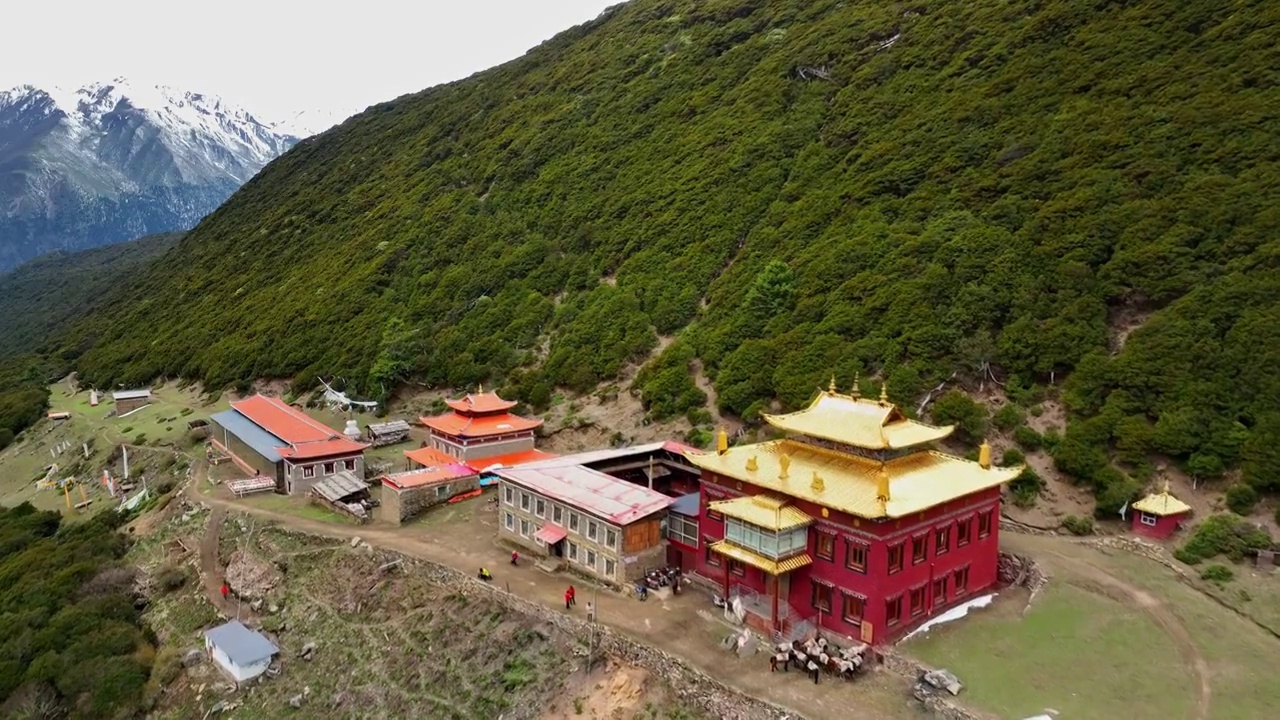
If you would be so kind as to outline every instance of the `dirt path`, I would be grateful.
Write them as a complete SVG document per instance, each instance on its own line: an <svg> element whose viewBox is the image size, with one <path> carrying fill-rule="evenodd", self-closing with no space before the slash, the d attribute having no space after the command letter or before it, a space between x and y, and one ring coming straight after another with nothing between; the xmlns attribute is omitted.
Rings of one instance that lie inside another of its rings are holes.
<svg viewBox="0 0 1280 720"><path fill-rule="evenodd" d="M1049 550L1055 562L1067 566L1075 573L1106 588L1118 591L1134 601L1139 608L1156 622L1175 644L1185 663L1193 669L1198 678L1197 704L1195 717L1199 720L1209 720L1211 707L1211 669L1197 648L1193 639L1179 618L1160 600L1151 594L1116 577L1089 562L1070 557L1057 551Z"/></svg>
<svg viewBox="0 0 1280 720"><path fill-rule="evenodd" d="M225 616L229 617L234 614L235 609L227 598L222 597L221 591L224 575L219 556L221 530L227 514L227 507L219 505L214 505L209 518L206 533L200 544L200 571L205 594L209 601Z"/></svg>

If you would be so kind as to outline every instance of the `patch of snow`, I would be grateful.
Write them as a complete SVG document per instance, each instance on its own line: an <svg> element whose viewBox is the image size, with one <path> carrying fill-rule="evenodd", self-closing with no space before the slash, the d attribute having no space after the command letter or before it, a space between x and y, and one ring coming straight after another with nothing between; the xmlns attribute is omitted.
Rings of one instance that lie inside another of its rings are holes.
<svg viewBox="0 0 1280 720"><path fill-rule="evenodd" d="M884 41L879 44L878 49L880 50L884 50L888 49L894 45L898 40L901 36L901 33L897 33L885 41Z"/></svg>
<svg viewBox="0 0 1280 720"><path fill-rule="evenodd" d="M966 616L970 610L989 606L997 595L993 593L976 598L950 609L943 613L931 619L903 638L903 642L919 634L925 633L932 628L945 623L960 619Z"/></svg>

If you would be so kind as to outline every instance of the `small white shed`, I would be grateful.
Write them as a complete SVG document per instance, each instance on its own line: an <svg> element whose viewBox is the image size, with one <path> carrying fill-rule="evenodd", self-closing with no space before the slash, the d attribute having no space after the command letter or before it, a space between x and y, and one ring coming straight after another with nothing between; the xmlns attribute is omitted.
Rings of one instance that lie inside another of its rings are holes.
<svg viewBox="0 0 1280 720"><path fill-rule="evenodd" d="M241 682L253 679L266 671L278 649L265 636L248 628L238 621L233 620L204 632L206 647L215 663L236 681Z"/></svg>

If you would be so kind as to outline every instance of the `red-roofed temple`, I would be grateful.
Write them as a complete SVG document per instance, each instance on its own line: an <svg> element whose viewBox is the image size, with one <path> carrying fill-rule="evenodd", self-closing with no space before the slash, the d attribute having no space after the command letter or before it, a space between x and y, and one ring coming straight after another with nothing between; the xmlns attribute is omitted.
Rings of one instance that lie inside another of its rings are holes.
<svg viewBox="0 0 1280 720"><path fill-rule="evenodd" d="M520 417L509 412L517 402L502 399L494 392L486 393L481 389L460 399L445 401L451 412L419 419L430 431L431 437L421 450L405 453L409 458L420 466L427 467L447 461L462 461L479 472L498 465L508 467L552 456L535 449L535 432L543 420Z"/></svg>

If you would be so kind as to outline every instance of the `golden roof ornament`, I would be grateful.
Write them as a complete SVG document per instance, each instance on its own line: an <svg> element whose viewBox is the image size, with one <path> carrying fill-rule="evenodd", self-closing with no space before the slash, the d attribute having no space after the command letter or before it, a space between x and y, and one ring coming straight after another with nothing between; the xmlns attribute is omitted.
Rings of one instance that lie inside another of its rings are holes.
<svg viewBox="0 0 1280 720"><path fill-rule="evenodd" d="M784 479L788 477L788 472L791 461L790 455L783 453L779 458L780 472L779 477Z"/></svg>
<svg viewBox="0 0 1280 720"><path fill-rule="evenodd" d="M836 394L837 390L836 382L834 373L833 373L830 381L828 389L828 393L832 394Z"/></svg>
<svg viewBox="0 0 1280 720"><path fill-rule="evenodd" d="M477 390L477 394L484 394L483 386L482 383L478 383Z"/></svg>
<svg viewBox="0 0 1280 720"><path fill-rule="evenodd" d="M728 438L727 433L724 428L720 428L717 434L717 453L721 455L725 454L728 449Z"/></svg>
<svg viewBox="0 0 1280 720"><path fill-rule="evenodd" d="M758 465L756 456L752 455L747 459L746 464L746 470L752 472L758 471Z"/></svg>
<svg viewBox="0 0 1280 720"><path fill-rule="evenodd" d="M889 402L887 391L887 378L882 384L880 393L879 402L883 405L887 405Z"/></svg>
<svg viewBox="0 0 1280 720"><path fill-rule="evenodd" d="M812 475L811 489L817 493L821 493L825 491L825 484L823 479L815 469Z"/></svg>
<svg viewBox="0 0 1280 720"><path fill-rule="evenodd" d="M979 449L978 464L984 469L991 469L991 448L985 439L984 440Z"/></svg>
<svg viewBox="0 0 1280 720"><path fill-rule="evenodd" d="M1167 495L1170 491L1169 486L1169 480L1165 477L1163 484L1163 493Z"/></svg>
<svg viewBox="0 0 1280 720"><path fill-rule="evenodd" d="M853 382L850 395L853 399L860 399L861 395L860 390L860 373L856 372Z"/></svg>
<svg viewBox="0 0 1280 720"><path fill-rule="evenodd" d="M888 502L890 498L890 493L889 476L883 464L879 469L876 475L877 496L877 500L883 504Z"/></svg>

